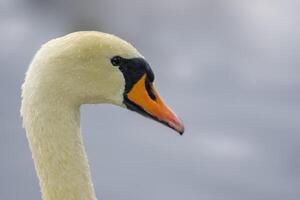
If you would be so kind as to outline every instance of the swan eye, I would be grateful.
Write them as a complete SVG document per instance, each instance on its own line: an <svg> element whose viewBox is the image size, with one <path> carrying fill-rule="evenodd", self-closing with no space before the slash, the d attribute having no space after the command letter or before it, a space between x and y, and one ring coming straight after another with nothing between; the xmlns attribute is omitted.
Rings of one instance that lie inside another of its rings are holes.
<svg viewBox="0 0 300 200"><path fill-rule="evenodd" d="M112 58L111 57L111 62L113 66L118 66L121 64L122 58L120 56L116 56Z"/></svg>

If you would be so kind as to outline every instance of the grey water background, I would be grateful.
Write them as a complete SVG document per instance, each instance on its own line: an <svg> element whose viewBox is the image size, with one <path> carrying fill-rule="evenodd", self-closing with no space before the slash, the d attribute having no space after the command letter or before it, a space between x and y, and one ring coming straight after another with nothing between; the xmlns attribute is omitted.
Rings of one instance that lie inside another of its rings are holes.
<svg viewBox="0 0 300 200"><path fill-rule="evenodd" d="M0 6L0 170L0 199L28 199L35 200L40 199L38 183L19 113L20 101L20 88L27 68L34 54L42 44L50 39L78 30L96 30L115 34L134 44L150 63L156 75L156 87L165 100L181 117L185 123L186 131L182 137L157 123L141 117L124 109L109 105L82 106L82 131L95 187L99 199L114 200L154 200L170 199L175 200L300 200L300 26L299 1L287 0L253 0L249 1L229 0L222 1L212 0L173 0L130 1L112 0L101 1L1 0Z"/></svg>

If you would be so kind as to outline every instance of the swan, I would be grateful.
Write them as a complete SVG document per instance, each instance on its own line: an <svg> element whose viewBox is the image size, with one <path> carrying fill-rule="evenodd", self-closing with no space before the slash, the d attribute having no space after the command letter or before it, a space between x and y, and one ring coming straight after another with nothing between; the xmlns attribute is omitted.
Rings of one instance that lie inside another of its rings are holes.
<svg viewBox="0 0 300 200"><path fill-rule="evenodd" d="M110 103L133 111L162 123L182 134L184 130L183 123L169 107L161 99L154 87L154 74L146 60L132 45L118 37L110 34L93 31L85 31L72 33L56 39L51 40L42 46L35 55L28 69L22 88L21 114L32 156L39 181L42 197L45 200L97 200L94 190L86 154L83 144L80 128L80 105L88 104Z"/></svg>

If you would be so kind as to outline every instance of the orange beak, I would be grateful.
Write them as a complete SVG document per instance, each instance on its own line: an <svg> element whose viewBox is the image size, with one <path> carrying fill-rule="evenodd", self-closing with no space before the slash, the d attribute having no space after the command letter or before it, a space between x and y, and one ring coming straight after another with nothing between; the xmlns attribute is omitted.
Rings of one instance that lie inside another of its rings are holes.
<svg viewBox="0 0 300 200"><path fill-rule="evenodd" d="M162 123L175 130L182 135L184 131L184 126L181 120L177 116L163 101L159 96L157 92L154 88L153 83L149 83L148 88L146 85L146 80L147 76L144 74L139 81L135 83L131 90L127 94L127 102L125 101L128 108L134 111L138 112L143 115L151 118Z"/></svg>

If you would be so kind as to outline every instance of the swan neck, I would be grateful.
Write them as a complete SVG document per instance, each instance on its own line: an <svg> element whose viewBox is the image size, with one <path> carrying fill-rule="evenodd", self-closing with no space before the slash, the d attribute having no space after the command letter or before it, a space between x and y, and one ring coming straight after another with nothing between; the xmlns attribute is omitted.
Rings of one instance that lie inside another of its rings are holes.
<svg viewBox="0 0 300 200"><path fill-rule="evenodd" d="M87 159L82 139L80 128L80 113L79 106L74 106L63 103L57 103L45 102L32 105L24 97L22 104L22 112L24 123L36 170L38 176L42 194L44 200L70 199L75 200L95 200L96 198L91 178Z"/></svg>

